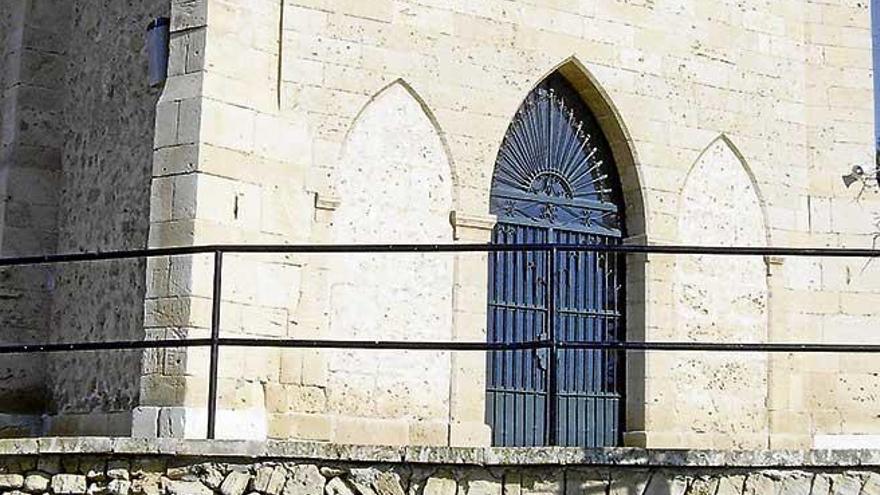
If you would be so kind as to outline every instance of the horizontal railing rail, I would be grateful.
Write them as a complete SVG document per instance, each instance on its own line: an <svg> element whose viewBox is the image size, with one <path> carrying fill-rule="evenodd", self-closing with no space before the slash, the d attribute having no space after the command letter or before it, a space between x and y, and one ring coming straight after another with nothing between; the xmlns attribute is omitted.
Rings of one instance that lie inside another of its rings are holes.
<svg viewBox="0 0 880 495"><path fill-rule="evenodd" d="M257 253L274 254L430 253L520 252L527 251L540 252L561 251L606 252L633 254L725 255L730 256L776 256L866 258L880 257L880 249L866 248L811 248L789 247L743 247L670 245L626 245L537 244L360 244L326 245L208 245L117 251L72 253L0 258L0 267L11 266L99 261L221 253L238 254Z"/></svg>
<svg viewBox="0 0 880 495"><path fill-rule="evenodd" d="M504 343L500 342L422 341L343 340L325 339L267 339L245 338L218 338L217 343L222 347L333 349L383 350L409 350L467 352L507 351L545 349L553 345L560 349L610 350L616 351L721 352L817 353L880 353L880 345L864 344L826 343L763 343L757 342L735 343L719 343L676 341L632 342L575 342L540 340L525 342ZM209 338L187 339L139 340L37 344L0 345L0 354L27 354L116 350L135 350L173 348L204 347L210 346L214 341Z"/></svg>
<svg viewBox="0 0 880 495"><path fill-rule="evenodd" d="M365 340L231 338L220 337L220 322L223 258L224 254L327 254L543 252L549 255L560 252L594 252L636 254L859 258L880 258L880 249L847 248L744 247L665 245L496 244L356 244L334 245L206 245L119 251L74 253L0 258L0 268L33 265L48 265L208 254L214 257L211 329L211 338L107 341L95 342L61 342L30 344L0 344L0 355L69 352L120 351L173 348L210 347L207 439L215 438L219 351L223 347L301 348L462 352L478 352L548 349L552 354L561 349L603 350L617 352L651 351L682 352L851 353L880 353L880 344L820 343L704 342L685 341L637 342L624 341L578 342L550 339L521 342L403 341ZM549 284L553 283L551 270Z"/></svg>

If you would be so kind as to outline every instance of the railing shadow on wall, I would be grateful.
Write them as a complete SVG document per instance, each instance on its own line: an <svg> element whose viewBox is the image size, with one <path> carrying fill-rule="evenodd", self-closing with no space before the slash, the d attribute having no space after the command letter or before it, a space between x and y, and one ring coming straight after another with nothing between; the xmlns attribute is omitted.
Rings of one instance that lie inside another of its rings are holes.
<svg viewBox="0 0 880 495"><path fill-rule="evenodd" d="M206 439L214 439L216 435L219 349L223 347L294 349L333 349L472 352L532 350L542 349L550 352L548 377L555 377L552 368L560 351L579 349L619 353L679 351L761 353L861 353L880 354L880 345L865 344L803 343L761 343L757 342L725 343L673 341L656 342L612 341L599 342L569 341L557 339L553 328L555 304L549 304L548 310L546 338L527 342L403 341L368 340L232 338L220 337L221 294L223 285L224 254L344 254L482 253L513 252L546 253L549 268L547 286L554 287L554 265L557 254L566 252L619 253L623 255L694 255L832 258L880 258L880 249L759 247L733 247L661 245L476 244L371 244L367 245L211 245L93 253L82 253L6 258L0 259L0 269L19 266L46 265L61 265L73 263L197 255L213 255L213 267L211 327L210 337L204 338L22 344L0 344L0 355L103 351L117 351L180 348L209 348L209 362ZM549 397L548 424L553 424L557 413L553 405L558 402Z"/></svg>

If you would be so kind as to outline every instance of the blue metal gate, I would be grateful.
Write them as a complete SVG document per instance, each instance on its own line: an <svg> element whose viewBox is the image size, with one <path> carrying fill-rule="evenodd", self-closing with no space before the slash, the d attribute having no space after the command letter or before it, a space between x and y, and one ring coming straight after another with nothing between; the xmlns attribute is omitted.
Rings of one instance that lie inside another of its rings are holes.
<svg viewBox="0 0 880 495"><path fill-rule="evenodd" d="M592 115L565 79L554 74L527 97L510 126L497 159L491 197L491 211L499 217L493 236L493 243L618 244L622 237L622 205L613 159L607 143ZM607 350L559 349L552 345L550 349L493 351L487 354L487 421L492 428L494 445L515 446L557 445L590 447L618 445L622 433L623 357ZM560 342L614 341L623 338L623 259L615 253L548 252L501 252L489 254L488 341L518 343L545 340Z"/></svg>

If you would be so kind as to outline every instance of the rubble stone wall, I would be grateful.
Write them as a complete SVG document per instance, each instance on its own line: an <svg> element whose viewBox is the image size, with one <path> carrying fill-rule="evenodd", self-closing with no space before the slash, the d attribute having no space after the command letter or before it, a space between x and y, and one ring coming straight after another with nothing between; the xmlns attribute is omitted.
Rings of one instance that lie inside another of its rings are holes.
<svg viewBox="0 0 880 495"><path fill-rule="evenodd" d="M150 173L155 109L158 90L148 87L144 28L152 17L169 14L169 0L128 3L94 0L59 2L47 0L13 0L0 5L3 30L0 144L0 256L16 256L145 248L148 233ZM14 267L0 271L0 339L4 343L62 342L143 338L144 262L135 261ZM42 356L11 356L3 362L0 383L0 430L3 436L40 433L45 429L58 433L122 433L130 430L130 413L139 391L140 352Z"/></svg>
<svg viewBox="0 0 880 495"><path fill-rule="evenodd" d="M880 451L854 451L843 453L796 451L658 451L634 449L583 450L577 449L522 449L357 447L311 443L197 441L81 439L48 439L0 442L0 490L8 494L104 495L407 495L600 494L629 495L735 495L756 494L875 495L880 492Z"/></svg>
<svg viewBox="0 0 880 495"><path fill-rule="evenodd" d="M64 44L64 63L58 75L63 78L65 97L59 122L65 125L62 187L59 193L59 252L90 252L146 248L149 228L149 190L156 106L159 90L148 86L145 26L151 18L168 15L170 7L168 0L122 3L114 1L79 0L70 4L70 33ZM143 339L143 303L145 288L145 264L142 259L107 262L70 264L59 268L54 295L52 339L57 342ZM140 383L141 352L101 352L55 355L48 360L47 373L51 399L47 412L58 417L46 426L54 433L122 434L131 429L126 418L137 403Z"/></svg>

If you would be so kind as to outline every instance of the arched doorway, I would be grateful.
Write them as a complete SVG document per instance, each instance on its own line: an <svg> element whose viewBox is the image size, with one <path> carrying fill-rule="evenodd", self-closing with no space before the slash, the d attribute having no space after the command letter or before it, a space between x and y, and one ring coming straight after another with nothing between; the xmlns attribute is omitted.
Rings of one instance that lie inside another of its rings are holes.
<svg viewBox="0 0 880 495"><path fill-rule="evenodd" d="M624 208L614 157L598 122L571 84L561 74L553 73L528 95L509 126L497 158L492 184L490 210L498 219L492 243L619 244L624 235ZM554 352L544 349L495 351L488 354L486 418L493 431L493 445L514 446L558 445L591 447L619 445L622 432L624 375L623 356L605 350L559 349ZM624 336L624 257L613 253L558 252L553 257L545 253L497 252L489 255L488 312L488 342L532 342L549 338L556 342L615 341Z"/></svg>

